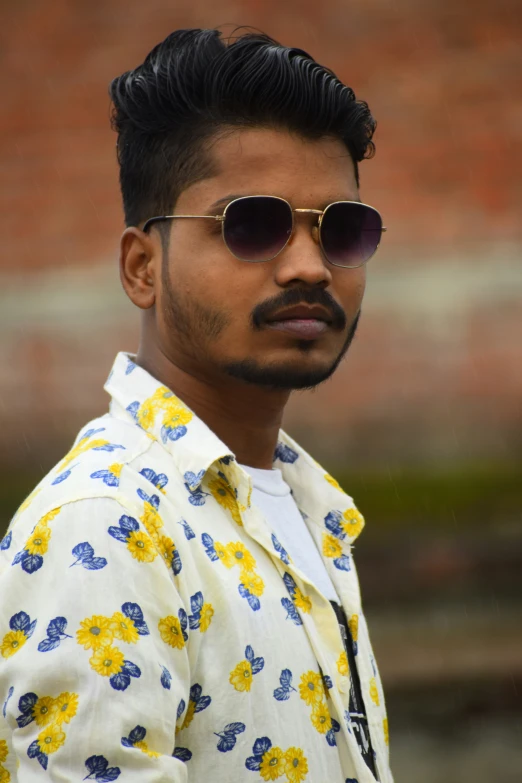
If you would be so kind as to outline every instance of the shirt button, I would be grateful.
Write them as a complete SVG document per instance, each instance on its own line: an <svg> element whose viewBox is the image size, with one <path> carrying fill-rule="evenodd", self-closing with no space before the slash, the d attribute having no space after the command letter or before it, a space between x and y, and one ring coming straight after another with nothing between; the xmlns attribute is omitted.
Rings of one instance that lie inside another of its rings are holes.
<svg viewBox="0 0 522 783"><path fill-rule="evenodd" d="M343 693L348 693L350 689L349 685L349 678L347 677L340 677L338 680L338 686L339 690Z"/></svg>

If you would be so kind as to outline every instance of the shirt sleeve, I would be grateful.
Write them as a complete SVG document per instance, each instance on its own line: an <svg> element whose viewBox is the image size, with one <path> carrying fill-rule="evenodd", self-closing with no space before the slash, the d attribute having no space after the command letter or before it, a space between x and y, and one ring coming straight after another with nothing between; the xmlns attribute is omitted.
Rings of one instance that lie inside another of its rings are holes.
<svg viewBox="0 0 522 783"><path fill-rule="evenodd" d="M140 522L113 498L94 498L68 503L37 521L25 542L2 555L0 584L0 744L4 766L13 780L66 782L79 780L183 783L186 779L190 748L176 747L176 728L181 726L189 702L190 676L186 640L187 615L167 562L176 555L167 538L154 543Z"/></svg>

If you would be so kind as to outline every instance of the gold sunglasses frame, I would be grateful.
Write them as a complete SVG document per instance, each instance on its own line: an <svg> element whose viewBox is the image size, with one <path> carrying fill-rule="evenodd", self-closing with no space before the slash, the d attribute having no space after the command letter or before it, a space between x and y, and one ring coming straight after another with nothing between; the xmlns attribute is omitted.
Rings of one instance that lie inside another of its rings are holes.
<svg viewBox="0 0 522 783"><path fill-rule="evenodd" d="M330 207L340 204L354 204L365 207L378 214L382 225L382 217L377 209L361 202L344 200L332 202L322 210L303 208L294 208L286 199L276 196L259 195L241 196L230 201L225 207L222 215L171 215L157 216L147 219L143 225L142 230L145 234L153 223L176 219L209 219L221 222L221 232L223 241L229 252L238 260L248 263L264 263L272 260L280 254L287 246L294 233L295 227L294 213L305 213L318 215L317 225L311 228L317 230L318 242L324 257L331 265L341 268L350 269L359 268L367 263L375 254L380 245L380 239L371 255L360 264L353 266L348 266L336 264L329 259L323 246L321 234L321 226L324 216ZM243 201L252 198L267 198L276 199L286 204L290 209L292 220L292 226L291 231L284 245L271 257L258 261L242 258L232 251L227 242L224 233L227 210L238 201ZM381 225L381 234L388 229Z"/></svg>

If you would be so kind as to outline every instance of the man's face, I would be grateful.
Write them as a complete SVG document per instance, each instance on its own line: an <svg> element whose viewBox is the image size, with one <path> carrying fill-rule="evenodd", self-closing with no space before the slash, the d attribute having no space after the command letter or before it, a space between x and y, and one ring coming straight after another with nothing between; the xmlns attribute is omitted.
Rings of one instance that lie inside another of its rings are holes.
<svg viewBox="0 0 522 783"><path fill-rule="evenodd" d="M346 269L333 266L324 259L313 228L318 216L297 213L293 236L283 251L269 262L251 263L235 259L223 242L220 222L208 220L172 220L168 256L163 260L162 283L156 302L156 327L162 353L173 363L190 374L213 382L233 378L268 388L287 389L312 388L332 375L348 348L355 331L365 287L365 268ZM280 130L252 129L236 130L214 140L210 151L215 167L215 175L195 183L181 193L173 213L187 215L222 214L225 204L215 208L214 203L228 196L273 195L286 199L295 208L321 209L335 200L358 200L354 168L349 153L340 141L327 138L310 142ZM319 305L328 311L333 322L318 337L308 340L268 326L269 318L279 310L300 304Z"/></svg>

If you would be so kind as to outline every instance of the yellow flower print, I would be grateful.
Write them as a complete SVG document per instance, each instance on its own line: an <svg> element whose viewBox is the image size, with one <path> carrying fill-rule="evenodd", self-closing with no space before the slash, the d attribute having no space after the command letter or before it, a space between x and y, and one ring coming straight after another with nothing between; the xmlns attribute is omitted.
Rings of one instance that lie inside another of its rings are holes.
<svg viewBox="0 0 522 783"><path fill-rule="evenodd" d="M175 551L175 545L172 539L166 536L161 536L156 543L157 548L162 558L170 569Z"/></svg>
<svg viewBox="0 0 522 783"><path fill-rule="evenodd" d="M141 521L152 539L155 539L158 534L159 529L163 526L163 521L156 508L152 504L147 501L144 501L144 510L143 514L140 518Z"/></svg>
<svg viewBox="0 0 522 783"><path fill-rule="evenodd" d="M61 509L61 507L57 507L46 514L40 519L39 524L44 525L46 525L51 521L60 513Z"/></svg>
<svg viewBox="0 0 522 783"><path fill-rule="evenodd" d="M389 736L388 719L384 717L383 722L383 728L384 738L386 745L389 745Z"/></svg>
<svg viewBox="0 0 522 783"><path fill-rule="evenodd" d="M332 720L327 705L324 701L322 701L313 707L311 715L311 721L315 729L322 734L326 734L332 727Z"/></svg>
<svg viewBox="0 0 522 783"><path fill-rule="evenodd" d="M327 557L332 558L339 557L342 553L342 547L339 541L333 536L329 534L323 534L323 544L322 548L323 554Z"/></svg>
<svg viewBox="0 0 522 783"><path fill-rule="evenodd" d="M312 671L308 671L303 674L300 679L299 690L300 697L307 705L312 706L322 702L325 694L323 680L320 673Z"/></svg>
<svg viewBox="0 0 522 783"><path fill-rule="evenodd" d="M379 695L375 678L371 678L370 682L370 686L369 690L370 696L375 705L378 706L379 704Z"/></svg>
<svg viewBox="0 0 522 783"><path fill-rule="evenodd" d="M324 475L325 480L332 486L340 491L343 491L342 488L336 479L331 476L331 475L327 473L327 474Z"/></svg>
<svg viewBox="0 0 522 783"><path fill-rule="evenodd" d="M118 648L108 645L100 649L96 650L89 660L92 669L102 676L109 677L120 672L123 666L124 660L124 654Z"/></svg>
<svg viewBox="0 0 522 783"><path fill-rule="evenodd" d="M157 411L156 406L147 401L142 404L137 413L137 422L143 429L148 430L152 428Z"/></svg>
<svg viewBox="0 0 522 783"><path fill-rule="evenodd" d="M235 565L235 561L225 545L219 542L215 542L214 546L216 554L220 560L226 567L230 569Z"/></svg>
<svg viewBox="0 0 522 783"><path fill-rule="evenodd" d="M37 742L41 752L47 754L51 754L55 752L64 744L66 736L58 724L51 724L49 727L44 729L37 737Z"/></svg>
<svg viewBox="0 0 522 783"><path fill-rule="evenodd" d="M343 530L349 537L355 537L359 535L365 524L362 514L355 508L349 508L343 514L341 525Z"/></svg>
<svg viewBox="0 0 522 783"><path fill-rule="evenodd" d="M51 723L55 722L56 706L56 701L52 697L47 696L43 697L40 697L34 705L32 709L32 714L38 726L44 727Z"/></svg>
<svg viewBox="0 0 522 783"><path fill-rule="evenodd" d="M0 765L0 783L10 783L11 779L10 772Z"/></svg>
<svg viewBox="0 0 522 783"><path fill-rule="evenodd" d="M134 530L130 532L127 541L127 547L135 559L141 562L152 562L158 554L150 537L140 530Z"/></svg>
<svg viewBox="0 0 522 783"><path fill-rule="evenodd" d="M15 654L27 642L27 635L22 631L18 630L6 633L0 646L0 650L2 657L7 658Z"/></svg>
<svg viewBox="0 0 522 783"><path fill-rule="evenodd" d="M305 613L309 613L311 611L312 605L311 599L307 596L303 594L301 590L296 586L295 591L294 602L296 607L300 609Z"/></svg>
<svg viewBox="0 0 522 783"><path fill-rule="evenodd" d="M216 477L209 481L208 487L211 493L220 505L231 513L232 517L237 524L241 526L243 525L235 493L230 484L224 478Z"/></svg>
<svg viewBox="0 0 522 783"><path fill-rule="evenodd" d="M263 755L259 771L262 778L266 781L273 781L283 775L285 770L284 753L280 747L273 747L266 751Z"/></svg>
<svg viewBox="0 0 522 783"><path fill-rule="evenodd" d="M182 649L185 645L183 634L180 621L177 617L171 615L164 618L159 621L158 626L162 640L167 644L176 649Z"/></svg>
<svg viewBox="0 0 522 783"><path fill-rule="evenodd" d="M47 552L49 540L51 536L51 530L42 524L38 524L25 544L25 549L32 555L43 555Z"/></svg>
<svg viewBox="0 0 522 783"><path fill-rule="evenodd" d="M226 545L226 549L234 564L240 566L241 570L246 571L251 571L255 569L256 563L255 559L244 545L242 542L232 542Z"/></svg>
<svg viewBox="0 0 522 783"><path fill-rule="evenodd" d="M76 633L77 642L86 649L98 650L113 641L113 630L111 626L111 619L107 617L95 615L90 618L87 618L80 623L80 627Z"/></svg>
<svg viewBox="0 0 522 783"><path fill-rule="evenodd" d="M110 445L108 440L99 438L91 439L88 437L82 439L65 457L60 465L59 470L61 470L82 454L94 448L99 448Z"/></svg>
<svg viewBox="0 0 522 783"><path fill-rule="evenodd" d="M337 661L337 668L339 673L344 676L349 676L349 667L347 655L344 650L340 655Z"/></svg>
<svg viewBox="0 0 522 783"><path fill-rule="evenodd" d="M210 603L204 603L201 609L200 623L199 628L200 632L202 633L206 631L210 625L212 618L214 614L214 609Z"/></svg>
<svg viewBox="0 0 522 783"><path fill-rule="evenodd" d="M262 595L264 591L264 582L260 576L253 571L245 571L247 570L241 572L240 580L251 594L258 597Z"/></svg>
<svg viewBox="0 0 522 783"><path fill-rule="evenodd" d="M115 612L110 619L110 628L115 638L117 638L126 643L135 643L139 640L139 635L135 625L132 620L121 612Z"/></svg>
<svg viewBox="0 0 522 783"><path fill-rule="evenodd" d="M114 464L108 466L108 472L112 474L119 479L123 468L123 464L121 463L114 463Z"/></svg>
<svg viewBox="0 0 522 783"><path fill-rule="evenodd" d="M244 660L238 664L230 674L229 681L233 686L236 691L245 692L243 691L249 692L251 688L253 676L251 662Z"/></svg>
<svg viewBox="0 0 522 783"><path fill-rule="evenodd" d="M137 748L151 758L157 758L161 756L161 754L155 751L150 750L147 745L147 743L143 740L134 743L133 747Z"/></svg>
<svg viewBox="0 0 522 783"><path fill-rule="evenodd" d="M291 747L287 749L284 755L285 763L284 771L287 777L288 783L301 783L306 777L308 770L308 765L307 760L301 748Z"/></svg>
<svg viewBox="0 0 522 783"><path fill-rule="evenodd" d="M170 398L164 407L165 413L163 420L163 425L168 428L174 429L187 424L192 420L193 416L192 412L183 405L179 399L175 398Z"/></svg>
<svg viewBox="0 0 522 783"><path fill-rule="evenodd" d="M55 712L54 715L54 722L60 726L64 723L68 724L77 712L79 699L78 694L70 692L62 692L54 701Z"/></svg>
<svg viewBox="0 0 522 783"><path fill-rule="evenodd" d="M187 728L193 720L195 713L196 703L190 699L185 718L180 730Z"/></svg>
<svg viewBox="0 0 522 783"><path fill-rule="evenodd" d="M8 755L8 751L7 742L4 740L0 740L0 763L2 763L6 760Z"/></svg>
<svg viewBox="0 0 522 783"><path fill-rule="evenodd" d="M348 621L349 628L352 638L353 642L357 642L358 638L358 623L359 619L357 614L353 614Z"/></svg>

